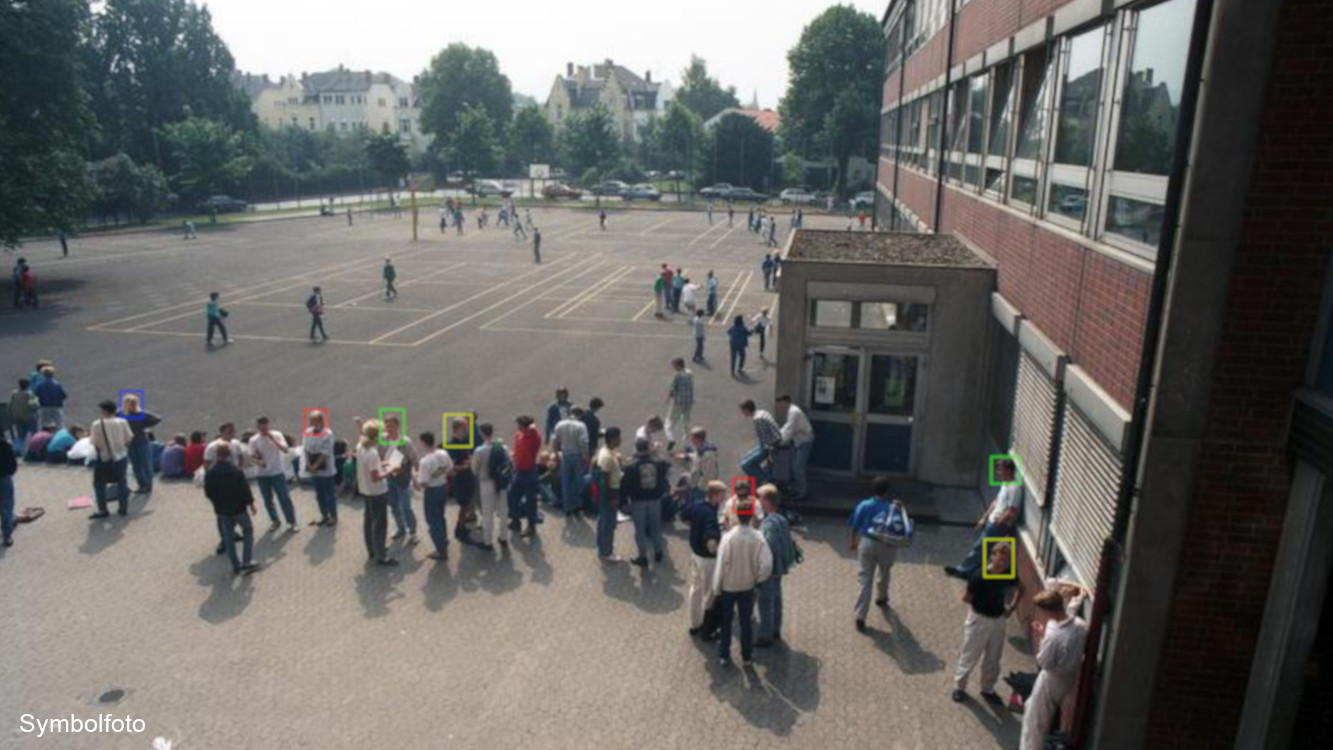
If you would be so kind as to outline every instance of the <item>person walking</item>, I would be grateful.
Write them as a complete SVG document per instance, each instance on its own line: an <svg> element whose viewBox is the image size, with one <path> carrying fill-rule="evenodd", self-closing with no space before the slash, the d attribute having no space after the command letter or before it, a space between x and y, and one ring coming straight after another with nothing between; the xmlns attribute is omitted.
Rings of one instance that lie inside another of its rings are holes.
<svg viewBox="0 0 1333 750"><path fill-rule="evenodd" d="M962 600L970 606L964 626L964 638L954 677L955 686L951 696L956 703L966 699L966 690L970 674L980 660L981 665L980 684L981 696L996 707L1003 707L1003 702L994 689L1000 673L1000 665L1007 619L1013 613L1022 594L1017 578L1009 578L1012 556L1008 543L997 543L991 547L987 569L989 576L976 572L968 580Z"/></svg>
<svg viewBox="0 0 1333 750"><path fill-rule="evenodd" d="M777 223L775 217L769 215L767 223L767 230L766 245L772 248L776 248L778 244L776 237Z"/></svg>
<svg viewBox="0 0 1333 750"><path fill-rule="evenodd" d="M153 451L150 430L161 422L160 415L143 409L138 394L128 393L122 399L120 416L127 421L133 436L129 448L129 459L137 487L132 493L136 494L152 494L154 478Z"/></svg>
<svg viewBox="0 0 1333 750"><path fill-rule="evenodd" d="M976 526L978 533L968 554L959 564L945 567L945 574L966 580L981 567L984 541L988 538L1015 536L1015 525L1021 513L1023 502L1023 483L1016 480L1016 463L1010 459L1001 459L995 463L996 474L1002 486L991 504L978 520Z"/></svg>
<svg viewBox="0 0 1333 750"><path fill-rule="evenodd" d="M889 609L888 598L891 570L896 558L897 548L885 540L885 531L900 522L905 528L908 523L905 510L898 501L890 499L890 482L886 476L878 476L873 481L874 496L862 501L856 508L849 520L850 532L850 549L858 555L860 591L855 609L855 625L858 632L866 632L865 622L871 601L872 586L876 583L875 577L878 572L875 605L883 609Z"/></svg>
<svg viewBox="0 0 1333 750"><path fill-rule="evenodd" d="M542 262L541 257L541 242L542 236L539 229L534 228L533 233L533 248L535 263L539 264Z"/></svg>
<svg viewBox="0 0 1333 750"><path fill-rule="evenodd" d="M325 310L321 287L315 286L306 301L306 307L311 317L311 323L309 337L312 342L316 340L315 334L317 330L325 342L329 338L325 330L323 320Z"/></svg>
<svg viewBox="0 0 1333 750"><path fill-rule="evenodd" d="M783 393L776 401L776 416L780 423L781 445L792 447L793 453L791 464L791 487L796 499L805 498L807 490L807 469L815 438L812 425L803 411L792 402L792 397Z"/></svg>
<svg viewBox="0 0 1333 750"><path fill-rule="evenodd" d="M253 495L243 472L230 459L231 446L221 445L218 449L219 461L206 471L203 484L205 495L214 508L217 529L222 540L222 546L230 561L235 575L248 575L258 570L259 566L253 562L254 532L250 516L256 513ZM236 550L236 535L239 526L243 553L238 557Z"/></svg>
<svg viewBox="0 0 1333 750"><path fill-rule="evenodd" d="M750 327L753 333L758 337L759 353L760 361L765 360L766 346L766 341L768 336L771 332L773 325L768 309L762 309L761 312L753 317L750 322Z"/></svg>
<svg viewBox="0 0 1333 750"><path fill-rule="evenodd" d="M412 491L414 471L418 458L415 448L403 432L401 417L395 412L389 412L384 419L384 443L378 446L383 461L389 466L387 487L389 509L393 518L396 530L391 539L395 540L408 537L407 545L414 546L419 542L417 534L417 520L412 505Z"/></svg>
<svg viewBox="0 0 1333 750"><path fill-rule="evenodd" d="M428 431L420 434L418 439L422 447L421 453L422 457L417 467L416 486L423 491L423 509L429 535L435 550L426 557L438 561L447 559L448 544L447 525L445 513L448 491L448 475L453 467L452 459L446 451L438 447L433 433Z"/></svg>
<svg viewBox="0 0 1333 750"><path fill-rule="evenodd" d="M745 667L751 666L753 653L753 612L756 587L771 575L773 563L772 553L764 538L753 525L754 507L752 500L747 499L737 504L736 512L741 521L726 532L719 543L713 578L713 593L719 602L721 618L721 632L718 649L718 663L724 666L730 663L733 623L739 619L742 662Z"/></svg>
<svg viewBox="0 0 1333 750"><path fill-rule="evenodd" d="M707 326L705 312L701 310L696 311L693 323L693 331L695 343L695 348L692 360L696 364L706 362L704 352Z"/></svg>
<svg viewBox="0 0 1333 750"><path fill-rule="evenodd" d="M670 465L651 454L651 443L646 439L636 439L634 459L625 466L620 487L629 502L630 514L634 525L637 556L629 562L645 569L648 565L649 548L652 547L654 562L661 563L665 558L666 544L662 531L662 500L669 491L667 472Z"/></svg>
<svg viewBox="0 0 1333 750"><path fill-rule="evenodd" d="M763 261L761 263L761 270L763 277L764 291L769 291L774 288L774 273L776 266L773 259L772 254L765 254Z"/></svg>
<svg viewBox="0 0 1333 750"><path fill-rule="evenodd" d="M601 231L606 231L607 217L605 210L601 210L599 213L599 226Z"/></svg>
<svg viewBox="0 0 1333 750"><path fill-rule="evenodd" d="M617 525L623 474L618 449L621 443L621 429L613 426L607 429L604 443L598 450L592 466L592 484L597 503L597 518L596 541L599 560L605 563L619 562L620 558L614 556L614 537Z"/></svg>
<svg viewBox="0 0 1333 750"><path fill-rule="evenodd" d="M481 423L478 428L482 442L473 455L473 461L476 468L481 520L481 541L478 545L483 551L493 551L493 539L506 548L509 542L505 532L505 521L506 509L501 503L502 493L506 492L513 474L511 460L503 442L494 438L494 427L489 423Z"/></svg>
<svg viewBox="0 0 1333 750"><path fill-rule="evenodd" d="M129 448L133 435L127 422L116 415L117 407L114 401L104 400L98 405L102 415L90 425L89 432L96 455L96 463L93 474L94 495L97 503L97 511L91 515L91 519L103 519L109 517L106 484L116 484L120 516L128 516L130 494L126 476Z"/></svg>
<svg viewBox="0 0 1333 750"><path fill-rule="evenodd" d="M716 276L713 270L710 269L707 274L705 284L707 299L706 307L708 316L711 317L715 315L718 307L720 281Z"/></svg>
<svg viewBox="0 0 1333 750"><path fill-rule="evenodd" d="M655 280L653 286L655 310L654 315L658 318L664 318L666 309L667 289L665 278L663 275L659 274Z"/></svg>
<svg viewBox="0 0 1333 750"><path fill-rule="evenodd" d="M728 227L730 228L734 227L734 207L729 201L727 209Z"/></svg>
<svg viewBox="0 0 1333 750"><path fill-rule="evenodd" d="M42 426L53 425L59 428L65 425L63 407L68 397L67 393L62 384L56 379L54 366L48 364L40 370L41 379L32 385L32 391L37 397L39 403L38 416L38 424Z"/></svg>
<svg viewBox="0 0 1333 750"><path fill-rule="evenodd" d="M193 222L189 220L185 220L183 223L184 239L189 240L197 238L195 226Z"/></svg>
<svg viewBox="0 0 1333 750"><path fill-rule="evenodd" d="M446 449L453 463L451 478L451 489L459 508L454 531L454 538L465 544L471 543L468 525L476 521L475 503L477 478L477 469L472 462L474 449L468 445L475 445L475 436L469 434L475 419L475 414L465 418L454 418L450 426L450 436L445 446L452 444L456 447Z"/></svg>
<svg viewBox="0 0 1333 750"><path fill-rule="evenodd" d="M32 307L35 311L39 306L39 299L37 291L37 278L30 266L25 264L23 267L20 280L23 296L22 305L26 307Z"/></svg>
<svg viewBox="0 0 1333 750"><path fill-rule="evenodd" d="M781 430L773 416L766 410L758 409L753 400L747 399L739 405L742 415L752 422L757 440L756 445L745 454L741 461L742 476L753 477L758 484L767 484L773 481L772 473L766 465L771 463L771 455L781 442Z"/></svg>
<svg viewBox="0 0 1333 750"><path fill-rule="evenodd" d="M510 516L510 530L519 531L523 519L527 520L527 527L521 535L527 537L535 533L537 514L538 475L537 462L543 438L534 425L535 421L531 416L521 415L516 420L516 431L513 437L513 458L515 477L509 493Z"/></svg>
<svg viewBox="0 0 1333 750"><path fill-rule="evenodd" d="M1040 670L1024 709L1019 750L1043 750L1046 746L1046 739L1058 707L1075 688L1086 645L1087 625L1077 614L1085 595L1082 589L1075 589L1068 599L1060 591L1044 590L1035 595L1033 601L1047 621L1035 624L1034 629L1040 645L1036 658Z"/></svg>
<svg viewBox="0 0 1333 750"><path fill-rule="evenodd" d="M386 257L382 271L382 277L385 282L385 300L396 299L398 293L394 284L396 277L396 271L390 259Z"/></svg>
<svg viewBox="0 0 1333 750"><path fill-rule="evenodd" d="M439 208L439 228L442 235L446 235L449 221L449 216L444 207Z"/></svg>
<svg viewBox="0 0 1333 750"><path fill-rule="evenodd" d="M597 413L605 406L603 399L593 396L584 410L581 418L588 432L590 452L595 455L599 447L602 431L601 420Z"/></svg>
<svg viewBox="0 0 1333 750"><path fill-rule="evenodd" d="M310 522L313 526L331 527L337 524L335 437L328 427L326 414L321 410L316 410L309 413L307 426L302 437L302 450L304 455L306 470L312 477L320 520Z"/></svg>
<svg viewBox="0 0 1333 750"><path fill-rule="evenodd" d="M221 334L223 344L229 344L229 339L224 320L230 314L220 304L220 294L215 291L209 293L209 300L206 304L206 311L207 327L206 344L212 347L215 330Z"/></svg>
<svg viewBox="0 0 1333 750"><path fill-rule="evenodd" d="M290 461L289 449L282 433L271 429L270 419L264 415L256 418L256 433L249 441L249 451L258 468L256 480L263 498L266 510L271 522L271 531L277 532L282 526L278 510L279 505L288 525L287 533L295 533L299 531L294 507L289 492L285 467ZM274 503L275 494L278 502Z"/></svg>
<svg viewBox="0 0 1333 750"><path fill-rule="evenodd" d="M703 496L695 499L682 513L682 518L689 524L689 542L691 550L691 562L688 595L689 634L710 641L717 639L718 621L715 598L713 592L713 582L718 548L722 537L722 531L719 519L720 506L727 493L727 485L715 480L706 483Z"/></svg>
<svg viewBox="0 0 1333 750"><path fill-rule="evenodd" d="M527 233L522 223L516 219L512 223L512 229L513 235L516 241L526 241L527 237Z"/></svg>
<svg viewBox="0 0 1333 750"><path fill-rule="evenodd" d="M18 469L17 457L12 443L7 439L0 439L0 544L7 548L13 545L13 534L16 525L15 516L15 492L14 477Z"/></svg>
<svg viewBox="0 0 1333 750"><path fill-rule="evenodd" d="M766 649L782 639L783 603L782 579L799 562L796 545L792 537L788 521L779 511L779 491L774 485L768 484L759 488L757 494L764 513L760 528L773 559L772 574L758 585L759 631L755 646Z"/></svg>
<svg viewBox="0 0 1333 750"><path fill-rule="evenodd" d="M738 377L744 374L744 368L749 339L751 332L745 323L743 316L737 315L727 333L730 346L730 367L732 377Z"/></svg>
<svg viewBox="0 0 1333 750"><path fill-rule="evenodd" d="M560 467L562 506L567 518L576 518L579 514L582 503L583 478L590 455L587 429L582 420L583 410L579 407L573 407L569 416L558 423L554 431L552 447L559 457Z"/></svg>
<svg viewBox="0 0 1333 750"><path fill-rule="evenodd" d="M677 440L684 442L688 435L691 425L691 416L694 403L694 375L686 366L684 359L677 357L671 362L674 373L665 402L669 407L666 423L667 451L673 450Z"/></svg>
<svg viewBox="0 0 1333 750"><path fill-rule="evenodd" d="M23 257L19 257L16 261L11 273L12 291L12 304L14 308L19 309L23 306L23 280L24 270L27 265L27 260Z"/></svg>
<svg viewBox="0 0 1333 750"><path fill-rule="evenodd" d="M393 566L399 563L387 555L388 471L381 458L378 449L380 434L380 423L370 419L361 425L361 437L356 450L357 489L365 500L365 512L363 524L363 534L369 560L379 565Z"/></svg>
<svg viewBox="0 0 1333 750"><path fill-rule="evenodd" d="M710 201L706 207L708 223L711 227L714 222L714 204Z"/></svg>

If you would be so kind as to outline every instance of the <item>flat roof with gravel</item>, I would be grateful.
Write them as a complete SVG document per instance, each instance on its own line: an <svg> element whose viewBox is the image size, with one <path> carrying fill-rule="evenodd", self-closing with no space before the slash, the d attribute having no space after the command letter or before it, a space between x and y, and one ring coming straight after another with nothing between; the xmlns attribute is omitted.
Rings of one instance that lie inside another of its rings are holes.
<svg viewBox="0 0 1333 750"><path fill-rule="evenodd" d="M951 234L929 234L894 232L854 232L830 230L800 229L793 237L785 260L796 261L949 267L968 268L989 268L994 267L970 249L962 240Z"/></svg>

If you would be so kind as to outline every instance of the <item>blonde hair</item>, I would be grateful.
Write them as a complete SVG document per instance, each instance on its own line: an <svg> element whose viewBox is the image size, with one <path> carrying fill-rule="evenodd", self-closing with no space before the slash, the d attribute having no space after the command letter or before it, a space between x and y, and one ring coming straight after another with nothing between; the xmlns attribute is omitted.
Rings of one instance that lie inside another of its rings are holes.
<svg viewBox="0 0 1333 750"><path fill-rule="evenodd" d="M136 408L140 406L140 398L135 394L131 393L123 396L122 401L122 408L124 409L132 405Z"/></svg>
<svg viewBox="0 0 1333 750"><path fill-rule="evenodd" d="M373 447L377 444L381 433L381 423L377 420L368 420L361 426L361 439L360 444L363 449Z"/></svg>
<svg viewBox="0 0 1333 750"><path fill-rule="evenodd" d="M759 499L771 499L774 503L778 502L780 495L779 491L776 485L769 483L759 487L756 494Z"/></svg>

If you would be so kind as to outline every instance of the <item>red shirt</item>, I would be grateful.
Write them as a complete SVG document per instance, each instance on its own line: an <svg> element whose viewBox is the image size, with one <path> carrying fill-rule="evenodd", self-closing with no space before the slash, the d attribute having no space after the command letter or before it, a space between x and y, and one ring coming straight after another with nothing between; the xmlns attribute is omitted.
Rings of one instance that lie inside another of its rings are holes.
<svg viewBox="0 0 1333 750"><path fill-rule="evenodd" d="M186 446L183 465L187 475L192 475L203 465L206 446L204 443L191 443Z"/></svg>
<svg viewBox="0 0 1333 750"><path fill-rule="evenodd" d="M542 441L541 433L533 427L517 430L513 439L513 460L515 471L532 471L536 470L537 457Z"/></svg>

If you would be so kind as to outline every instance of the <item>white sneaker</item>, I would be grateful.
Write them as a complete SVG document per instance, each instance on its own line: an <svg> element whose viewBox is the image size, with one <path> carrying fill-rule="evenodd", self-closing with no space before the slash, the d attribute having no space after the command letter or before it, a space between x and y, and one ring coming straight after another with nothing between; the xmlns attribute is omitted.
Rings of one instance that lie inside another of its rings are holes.
<svg viewBox="0 0 1333 750"><path fill-rule="evenodd" d="M288 533L298 533L300 530L297 525L293 523L288 528Z"/></svg>

